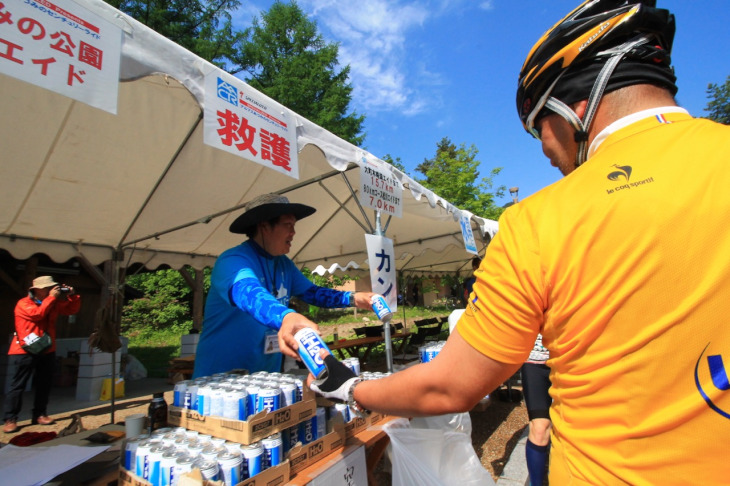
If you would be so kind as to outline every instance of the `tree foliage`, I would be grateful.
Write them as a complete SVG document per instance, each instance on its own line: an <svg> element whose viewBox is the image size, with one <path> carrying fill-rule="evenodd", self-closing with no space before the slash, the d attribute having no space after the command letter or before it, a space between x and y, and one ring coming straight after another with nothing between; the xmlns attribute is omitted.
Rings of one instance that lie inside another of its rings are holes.
<svg viewBox="0 0 730 486"><path fill-rule="evenodd" d="M143 332L150 329L163 330L189 331L192 327L191 305L192 291L186 283L179 271L168 269L128 276L124 284L134 288L144 294L144 297L129 301L123 308L122 317L122 332ZM209 289L209 271L205 287Z"/></svg>
<svg viewBox="0 0 730 486"><path fill-rule="evenodd" d="M503 196L505 188L501 186L495 188L493 193L493 180L500 172L501 168L492 169L489 175L479 179L479 169L480 161L476 159L478 151L474 145L467 148L463 143L458 147L447 136L438 143L435 158L427 159L415 169L426 177L417 181L422 184L461 209L465 209L480 217L493 219L497 219L503 210L495 204L494 198Z"/></svg>
<svg viewBox="0 0 730 486"><path fill-rule="evenodd" d="M730 125L730 75L728 77L723 85L713 84L708 84L707 95L709 100L705 111L709 112L708 118L723 124Z"/></svg>
<svg viewBox="0 0 730 486"><path fill-rule="evenodd" d="M239 51L233 55L233 61L239 71L246 71L248 84L289 108L355 145L360 145L364 139L362 132L364 117L354 112L347 114L351 100L352 86L348 83L349 65L339 70L338 56L339 44L326 42L318 31L316 23L308 19L306 15L294 1L287 4L277 1L260 18L254 18L253 25L244 32Z"/></svg>

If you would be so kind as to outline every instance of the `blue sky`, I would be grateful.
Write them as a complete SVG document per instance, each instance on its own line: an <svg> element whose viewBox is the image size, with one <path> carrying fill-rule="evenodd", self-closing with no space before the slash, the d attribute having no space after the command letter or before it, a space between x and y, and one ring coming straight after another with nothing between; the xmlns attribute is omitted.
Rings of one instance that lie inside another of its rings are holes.
<svg viewBox="0 0 730 486"><path fill-rule="evenodd" d="M455 143L476 146L483 176L496 167L503 167L494 184L519 187L519 197L523 198L558 180L561 176L542 154L540 144L524 132L516 114L515 99L517 76L528 50L546 30L581 2L574 0L299 0L298 5L315 21L326 40L340 43L339 62L350 65L353 94L352 109L366 116L364 148L381 159L386 153L401 158L410 174L416 177L415 167L425 159L434 157L437 142L447 136ZM708 83L722 84L730 73L730 2L726 0L658 0L658 7L667 8L675 14L677 23L672 61L678 78L678 102L696 116L702 116L707 103L706 90ZM242 0L243 5L234 15L240 28L250 25L252 18L269 9L274 0ZM500 205L510 201L507 195L497 201Z"/></svg>

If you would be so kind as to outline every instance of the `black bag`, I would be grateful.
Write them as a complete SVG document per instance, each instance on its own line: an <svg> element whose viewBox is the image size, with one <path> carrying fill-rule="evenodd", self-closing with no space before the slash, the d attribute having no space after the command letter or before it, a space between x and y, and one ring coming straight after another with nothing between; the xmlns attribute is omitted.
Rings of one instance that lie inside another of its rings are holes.
<svg viewBox="0 0 730 486"><path fill-rule="evenodd" d="M41 354L52 346L52 340L49 334L44 334L28 344L22 343L18 340L21 348L27 353L33 355L37 355ZM16 338L17 340L17 333Z"/></svg>

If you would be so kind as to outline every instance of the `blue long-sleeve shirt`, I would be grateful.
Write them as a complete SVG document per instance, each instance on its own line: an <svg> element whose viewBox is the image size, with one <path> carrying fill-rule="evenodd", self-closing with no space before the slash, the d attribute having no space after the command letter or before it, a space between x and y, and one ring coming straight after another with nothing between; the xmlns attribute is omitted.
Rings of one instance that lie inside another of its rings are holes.
<svg viewBox="0 0 730 486"><path fill-rule="evenodd" d="M211 287L206 301L203 329L197 348L194 373L194 377L204 376L239 368L247 369L251 372L260 371L279 371L281 367L282 353L264 354L264 346L267 333L276 333L285 315L294 311L288 308L290 298L293 294L305 302L322 307L348 307L351 292L343 292L316 286L304 276L287 256L272 257L253 241L249 240L222 253L215 263L211 278Z"/></svg>

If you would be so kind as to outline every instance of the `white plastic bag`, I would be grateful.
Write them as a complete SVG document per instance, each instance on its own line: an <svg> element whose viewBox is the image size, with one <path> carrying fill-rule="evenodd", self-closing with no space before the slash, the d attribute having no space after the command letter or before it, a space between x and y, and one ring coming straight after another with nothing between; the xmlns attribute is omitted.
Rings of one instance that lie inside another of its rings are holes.
<svg viewBox="0 0 730 486"><path fill-rule="evenodd" d="M490 474L482 465L474 450L471 440L471 423L468 413L414 419L410 422L406 419L398 419L385 424L383 428L390 438L392 469L392 486L411 486L417 484L421 486L489 486L495 484Z"/></svg>
<svg viewBox="0 0 730 486"><path fill-rule="evenodd" d="M147 371L143 364L135 357L133 355L127 354L126 357L127 360L125 370L125 377L127 381L132 381L142 379L147 377Z"/></svg>

